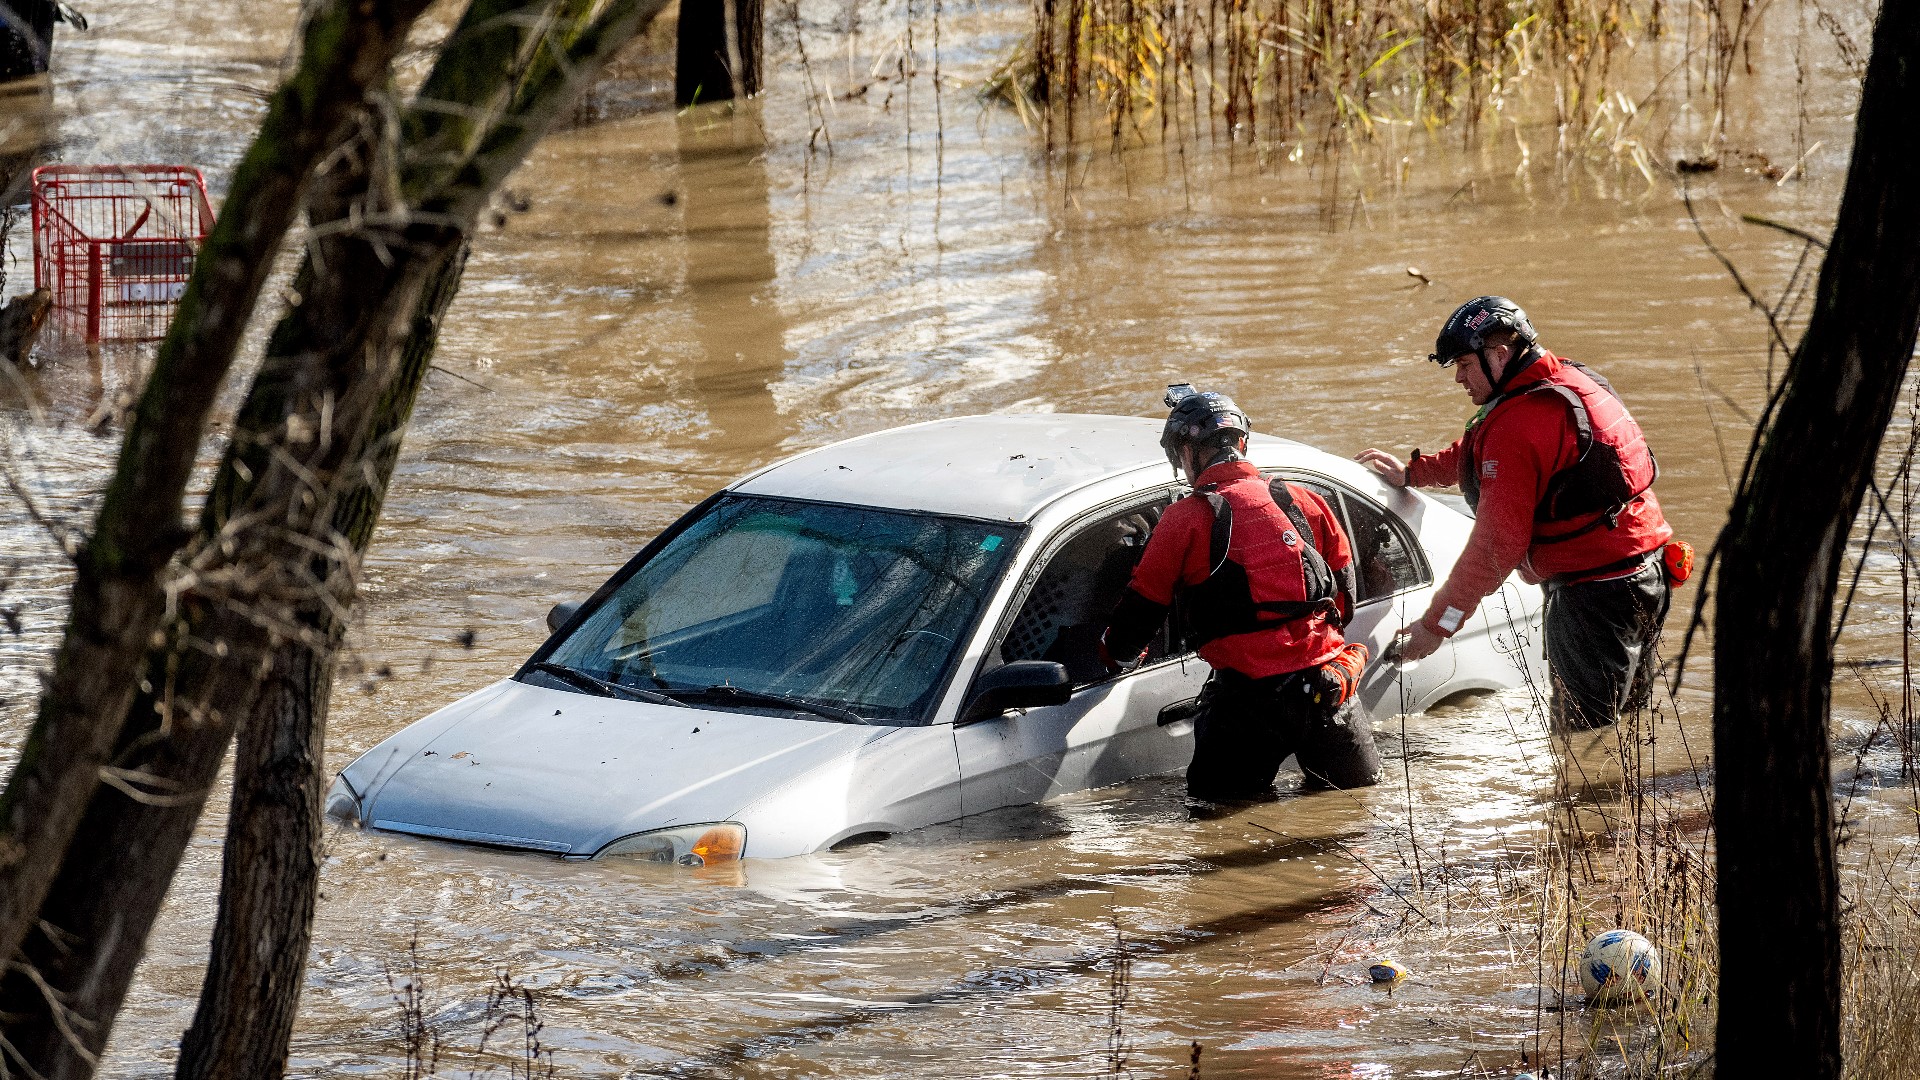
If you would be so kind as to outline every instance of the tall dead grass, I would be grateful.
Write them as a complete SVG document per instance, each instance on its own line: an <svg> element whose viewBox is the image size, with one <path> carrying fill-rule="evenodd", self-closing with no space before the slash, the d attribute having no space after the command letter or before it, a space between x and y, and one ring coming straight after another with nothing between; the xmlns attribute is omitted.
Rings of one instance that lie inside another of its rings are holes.
<svg viewBox="0 0 1920 1080"><path fill-rule="evenodd" d="M1531 1059L1564 1078L1598 1075L1652 1077L1708 1070L1711 1063L1718 979L1716 885L1706 748L1692 745L1677 696L1665 671L1647 704L1608 727L1590 732L1552 734L1553 796L1547 804L1533 889L1514 898L1517 918L1531 917L1533 954L1541 990ZM1604 930L1631 929L1654 943L1661 957L1661 979L1618 1005L1597 1008L1585 1004L1576 963L1587 942ZM1550 713L1548 694L1527 673L1537 717Z"/></svg>
<svg viewBox="0 0 1920 1080"><path fill-rule="evenodd" d="M1902 677L1892 693L1883 693L1856 667L1862 686L1878 713L1876 725L1857 747L1838 814L1843 958L1843 1040L1848 1076L1862 1080L1920 1080L1920 841L1920 769L1915 769L1915 687L1910 652L1914 604L1908 552L1903 554L1901 575L1903 640ZM1911 485L1905 481L1920 449L1920 427L1908 439L1893 490L1899 494L1897 512L1902 522L1912 521ZM1894 809L1894 826L1879 828L1886 815L1868 811L1869 803L1878 810ZM1920 381L1916 382L1914 412L1920 415Z"/></svg>
<svg viewBox="0 0 1920 1080"><path fill-rule="evenodd" d="M1920 961L1920 880L1911 851L1893 855L1883 848L1867 844L1862 858L1842 871L1842 894L1848 905L1843 921L1844 967L1843 1041L1848 1076L1862 1080L1915 1080L1920 1077Z"/></svg>
<svg viewBox="0 0 1920 1080"><path fill-rule="evenodd" d="M1727 0L1033 0L1033 31L1028 41L995 76L988 88L1045 130L1049 148L1102 131L1115 142L1224 137L1296 160L1320 145L1371 139L1385 126L1431 131L1456 126L1467 141L1523 121L1553 121L1561 151L1595 147L1630 159L1645 172L1651 165L1640 114L1654 101L1691 101L1718 135L1728 84L1753 61L1749 45L1765 3ZM1676 48L1633 62L1637 48L1650 42L1674 42Z"/></svg>
<svg viewBox="0 0 1920 1080"><path fill-rule="evenodd" d="M1702 772L1703 759L1688 742L1677 698L1657 696L1647 709L1626 715L1609 730L1582 736L1556 736L1555 796L1549 818L1536 920L1539 963L1559 1002L1571 1005L1582 997L1576 962L1587 941L1605 930L1625 927L1655 942L1662 960L1661 981L1620 1006L1587 1009L1581 1017L1568 1007L1540 1017L1554 1037L1542 1039L1536 1060L1557 1062L1556 1075L1571 1077L1601 1074L1653 1077L1707 1068L1711 1060L1719 970L1711 796ZM1599 743L1579 753L1571 744L1577 739Z"/></svg>

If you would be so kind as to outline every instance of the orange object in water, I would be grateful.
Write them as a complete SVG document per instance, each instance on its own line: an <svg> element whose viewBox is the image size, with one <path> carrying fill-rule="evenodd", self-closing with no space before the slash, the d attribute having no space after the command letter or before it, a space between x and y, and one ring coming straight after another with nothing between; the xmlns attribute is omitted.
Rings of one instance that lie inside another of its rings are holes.
<svg viewBox="0 0 1920 1080"><path fill-rule="evenodd" d="M1694 561L1694 550L1688 542L1675 540L1665 545L1662 552L1662 560L1669 583L1675 586L1682 584L1691 577Z"/></svg>

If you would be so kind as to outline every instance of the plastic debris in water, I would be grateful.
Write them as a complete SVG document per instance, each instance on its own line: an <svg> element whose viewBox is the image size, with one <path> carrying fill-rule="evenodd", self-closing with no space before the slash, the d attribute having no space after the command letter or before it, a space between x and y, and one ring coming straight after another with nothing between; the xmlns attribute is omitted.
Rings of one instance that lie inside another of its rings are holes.
<svg viewBox="0 0 1920 1080"><path fill-rule="evenodd" d="M1391 960L1381 960L1370 966L1369 973L1372 980L1377 983L1397 982L1407 977L1409 972L1405 966L1397 961Z"/></svg>

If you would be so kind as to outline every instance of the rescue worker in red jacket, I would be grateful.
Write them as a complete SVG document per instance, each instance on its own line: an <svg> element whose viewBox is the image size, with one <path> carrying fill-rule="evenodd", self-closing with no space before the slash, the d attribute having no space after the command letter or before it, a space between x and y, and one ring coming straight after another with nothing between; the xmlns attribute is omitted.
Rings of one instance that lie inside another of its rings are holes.
<svg viewBox="0 0 1920 1080"><path fill-rule="evenodd" d="M1676 543L1651 487L1658 469L1641 430L1608 382L1597 373L1542 349L1526 313L1505 297L1481 296L1460 306L1442 327L1430 359L1448 368L1479 409L1460 440L1437 454L1414 453L1406 465L1385 451L1369 448L1356 457L1396 486L1459 487L1477 516L1465 548L1422 619L1401 630L1401 656L1414 661L1433 653L1513 571L1546 587L1545 648L1552 683L1553 721L1562 731L1612 724L1621 712L1643 707L1653 685L1656 641L1671 603L1667 561L1678 581L1690 570L1691 549Z"/></svg>
<svg viewBox="0 0 1920 1080"><path fill-rule="evenodd" d="M1183 472L1195 490L1163 512L1102 637L1102 658L1113 668L1138 658L1177 604L1186 643L1213 667L1194 719L1194 756L1186 777L1190 795L1214 802L1268 796L1281 763L1295 753L1309 781L1345 788L1374 784L1381 770L1370 727L1351 698L1367 654L1364 645L1345 643L1340 630L1352 612L1353 578L1351 548L1333 513L1318 495L1301 486L1266 479L1243 457L1250 430L1245 414L1227 397L1181 384L1168 388L1169 417L1160 442L1170 462Z"/></svg>

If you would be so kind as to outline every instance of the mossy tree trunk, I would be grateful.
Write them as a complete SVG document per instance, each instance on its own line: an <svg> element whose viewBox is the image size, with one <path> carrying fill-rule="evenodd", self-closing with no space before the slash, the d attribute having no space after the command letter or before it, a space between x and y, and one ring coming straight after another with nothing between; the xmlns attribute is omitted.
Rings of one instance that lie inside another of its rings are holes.
<svg viewBox="0 0 1920 1080"><path fill-rule="evenodd" d="M219 907L206 976L194 1020L183 1040L175 1075L183 1080L266 1080L282 1076L304 977L318 892L323 830L324 738L336 657L344 638L360 560L372 537L404 429L437 341L440 322L458 287L466 256L463 249L437 267L420 299L395 372L355 456L360 468L335 479L326 552L307 559L307 580L318 587L296 613L302 633L279 639L255 622L246 649L269 655L256 701L238 726L228 831L225 839Z"/></svg>
<svg viewBox="0 0 1920 1080"><path fill-rule="evenodd" d="M68 623L33 726L0 800L0 958L15 957L37 920L79 823L104 775L121 784L138 782L105 770L170 605L170 591L180 579L171 556L191 534L181 523L182 500L212 405L230 369L275 255L300 205L316 165L340 144L371 86L381 79L426 0L391 0L381 3L319 2L302 25L302 57L291 78L272 97L262 128L235 171L224 211L205 244L142 395L129 419L120 455L88 539L76 553Z"/></svg>
<svg viewBox="0 0 1920 1080"><path fill-rule="evenodd" d="M1875 468L1880 442L1900 394L1920 323L1920 278L1912 268L1920 245L1920 145L1912 137L1912 117L1920 112L1920 5L1889 3L1881 8L1857 119L1852 161L1808 325L1722 539L1716 594L1714 745L1721 962L1716 1067L1721 1076L1790 1076L1815 1080L1840 1076L1841 955L1828 730L1832 669L1831 618L1842 554Z"/></svg>

